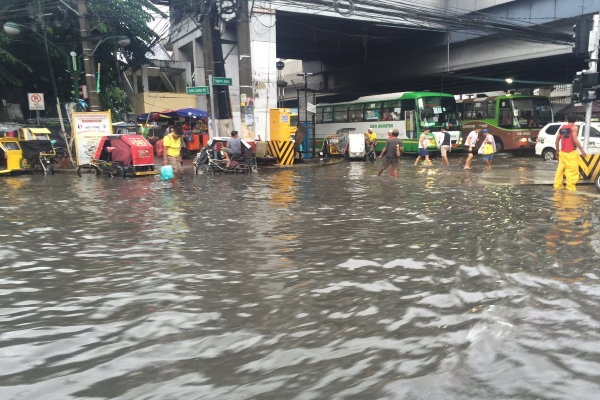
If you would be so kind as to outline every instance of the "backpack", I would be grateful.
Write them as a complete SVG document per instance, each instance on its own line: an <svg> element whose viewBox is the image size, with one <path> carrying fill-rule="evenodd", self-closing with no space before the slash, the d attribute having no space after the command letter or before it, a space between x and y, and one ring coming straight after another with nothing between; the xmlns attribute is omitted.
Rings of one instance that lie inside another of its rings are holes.
<svg viewBox="0 0 600 400"><path fill-rule="evenodd" d="M161 140L157 141L156 144L156 152L157 156L162 157L164 153L164 143L162 138Z"/></svg>

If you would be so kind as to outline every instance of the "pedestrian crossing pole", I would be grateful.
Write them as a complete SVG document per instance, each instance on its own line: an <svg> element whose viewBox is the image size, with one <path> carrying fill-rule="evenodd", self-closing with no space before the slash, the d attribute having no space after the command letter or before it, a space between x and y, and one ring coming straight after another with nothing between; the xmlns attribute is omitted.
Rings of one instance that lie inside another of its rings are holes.
<svg viewBox="0 0 600 400"><path fill-rule="evenodd" d="M593 16L593 28L589 35L588 50L590 54L589 69L585 73L594 74L598 72L598 62L600 34L600 13ZM584 141L583 146L586 153L588 152L589 148L590 127L592 115L593 101L588 101L586 108L586 112L584 134Z"/></svg>

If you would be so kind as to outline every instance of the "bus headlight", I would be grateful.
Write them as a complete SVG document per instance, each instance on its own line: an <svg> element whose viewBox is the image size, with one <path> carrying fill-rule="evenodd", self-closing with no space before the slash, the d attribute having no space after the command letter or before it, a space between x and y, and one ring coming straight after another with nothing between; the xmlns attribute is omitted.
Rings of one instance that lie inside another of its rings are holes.
<svg viewBox="0 0 600 400"><path fill-rule="evenodd" d="M528 138L521 138L520 137L519 142L524 143L528 142Z"/></svg>

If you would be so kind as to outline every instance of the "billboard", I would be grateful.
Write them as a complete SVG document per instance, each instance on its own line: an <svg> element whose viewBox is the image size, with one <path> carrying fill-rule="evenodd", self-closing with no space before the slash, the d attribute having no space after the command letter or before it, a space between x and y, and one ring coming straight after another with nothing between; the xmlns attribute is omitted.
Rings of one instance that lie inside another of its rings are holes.
<svg viewBox="0 0 600 400"><path fill-rule="evenodd" d="M112 121L110 110L99 112L77 112L73 113L72 124L76 147L77 165L89 164L90 160L95 153L101 137L112 134Z"/></svg>

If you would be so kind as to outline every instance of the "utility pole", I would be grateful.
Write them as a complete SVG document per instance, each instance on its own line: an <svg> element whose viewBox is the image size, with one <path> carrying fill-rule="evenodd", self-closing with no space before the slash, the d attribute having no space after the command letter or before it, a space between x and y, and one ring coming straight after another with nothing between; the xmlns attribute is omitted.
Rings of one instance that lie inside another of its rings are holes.
<svg viewBox="0 0 600 400"><path fill-rule="evenodd" d="M88 90L89 104L91 111L100 111L100 101L99 94L97 90L95 57L93 54L94 46L92 40L90 40L91 34L91 29L88 14L88 10L86 0L78 0L78 8L80 27L80 32L82 41L84 65L85 70L86 82Z"/></svg>
<svg viewBox="0 0 600 400"><path fill-rule="evenodd" d="M211 9L210 19L212 30L212 41L214 68L214 77L226 77L225 64L219 27L220 16L218 8L213 0L214 7ZM218 85L215 90L217 96L218 112L218 118L220 122L219 128L220 132L227 130L227 126L231 127L231 106L229 98L229 90L228 86ZM226 124L220 124L223 120Z"/></svg>
<svg viewBox="0 0 600 400"><path fill-rule="evenodd" d="M250 36L250 17L248 7L248 0L238 0L238 6L237 37L239 57L239 81L241 105L241 115L242 137L247 139L254 140L254 114L253 99L254 95L253 90L252 67Z"/></svg>
<svg viewBox="0 0 600 400"><path fill-rule="evenodd" d="M214 75L214 61L213 57L212 34L212 27L210 14L209 13L202 15L202 36L201 36L204 59L205 76L208 81L204 83L208 86L212 84L212 78ZM213 123L217 123L214 120L214 116L217 112L214 105L212 90L209 101L211 105L211 111L213 115ZM212 135L218 136L214 130Z"/></svg>

